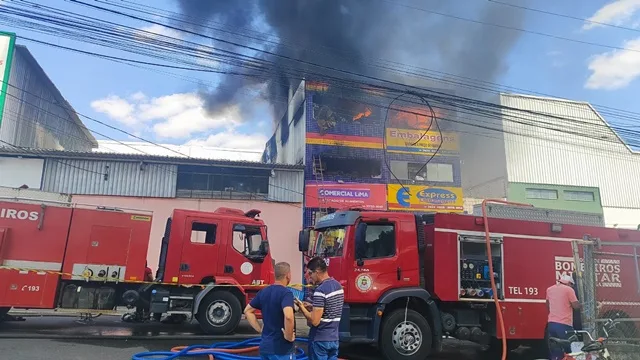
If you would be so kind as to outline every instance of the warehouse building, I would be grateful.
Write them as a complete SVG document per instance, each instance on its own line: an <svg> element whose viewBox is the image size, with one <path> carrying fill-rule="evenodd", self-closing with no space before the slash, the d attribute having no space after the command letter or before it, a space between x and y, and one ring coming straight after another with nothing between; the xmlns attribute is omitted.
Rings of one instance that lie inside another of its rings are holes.
<svg viewBox="0 0 640 360"><path fill-rule="evenodd" d="M537 207L603 214L606 225L634 229L640 225L640 188L637 183L640 176L640 154L630 148L610 125L589 103L559 99L511 94L500 94L501 116L470 118L467 122L473 125L463 127L461 138L463 172L463 187L469 200L468 207L484 198L499 198L533 204Z"/></svg>
<svg viewBox="0 0 640 360"><path fill-rule="evenodd" d="M120 208L151 211L154 217L147 263L153 268L157 266L161 242L166 220L174 209L187 209L212 211L220 207L238 208L244 210L257 209L262 211L261 216L268 226L270 245L274 260L291 262L296 275L301 274L299 259L300 255L295 245L298 232L302 224L291 219L302 219L303 167L298 165L276 165L257 162L217 160L180 157L28 149L0 148L0 187L20 187L72 195L74 203Z"/></svg>
<svg viewBox="0 0 640 360"><path fill-rule="evenodd" d="M16 147L80 151L88 151L98 146L96 140L78 117L75 111L62 95L33 56L25 46L15 44L15 34L0 32L0 84L2 90L0 94L0 147Z"/></svg>
<svg viewBox="0 0 640 360"><path fill-rule="evenodd" d="M304 226L311 226L317 217L335 208L348 206L379 210L463 212L463 199L457 134L452 123L445 120L456 116L453 111L433 106L440 121L437 126L432 126L434 117L427 113L427 107L404 99L387 110L391 100L378 92L366 89L345 89L328 83L312 81L303 81L290 89L288 109L276 126L276 131L267 144L262 158L265 163L305 164L305 200Z"/></svg>

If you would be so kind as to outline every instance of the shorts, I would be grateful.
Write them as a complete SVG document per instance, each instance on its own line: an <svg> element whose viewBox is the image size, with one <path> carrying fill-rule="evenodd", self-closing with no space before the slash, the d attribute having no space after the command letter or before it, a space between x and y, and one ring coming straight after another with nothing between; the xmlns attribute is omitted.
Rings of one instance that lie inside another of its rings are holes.
<svg viewBox="0 0 640 360"><path fill-rule="evenodd" d="M310 341L308 347L308 355L310 360L338 360L339 341Z"/></svg>

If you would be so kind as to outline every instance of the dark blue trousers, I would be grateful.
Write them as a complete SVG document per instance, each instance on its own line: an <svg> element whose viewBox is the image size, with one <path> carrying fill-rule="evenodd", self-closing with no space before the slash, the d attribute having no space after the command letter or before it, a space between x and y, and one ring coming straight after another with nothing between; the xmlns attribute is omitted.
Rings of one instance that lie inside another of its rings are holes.
<svg viewBox="0 0 640 360"><path fill-rule="evenodd" d="M568 325L552 322L548 322L548 336L557 338L562 339L568 339L572 335L573 327ZM564 353L568 353L572 350L569 348L565 348L563 349L556 346L549 347L550 350L551 360L560 360L564 357ZM571 332L567 335L567 331Z"/></svg>

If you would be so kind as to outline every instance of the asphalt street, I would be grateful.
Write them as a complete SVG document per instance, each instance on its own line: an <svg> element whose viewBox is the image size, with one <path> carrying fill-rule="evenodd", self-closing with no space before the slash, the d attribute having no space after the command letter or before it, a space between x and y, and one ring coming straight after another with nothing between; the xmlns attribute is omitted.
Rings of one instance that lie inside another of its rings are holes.
<svg viewBox="0 0 640 360"><path fill-rule="evenodd" d="M238 341L257 336L244 320L235 335L216 338L202 334L197 323L174 325L153 323L139 324L122 323L118 316L102 316L90 324L79 324L76 317L62 316L30 317L23 321L9 321L0 325L0 359L33 360L49 359L54 360L129 360L133 354L148 351L165 351L180 345L208 344L224 341ZM443 354L438 355L437 359L474 360L484 358L474 347L453 342L447 342ZM346 347L341 349L341 358L352 360L367 359L375 360L380 358L379 351L373 347L360 346L350 348ZM298 319L297 325L299 336L306 336L306 325L304 319ZM6 357L1 354L11 355Z"/></svg>

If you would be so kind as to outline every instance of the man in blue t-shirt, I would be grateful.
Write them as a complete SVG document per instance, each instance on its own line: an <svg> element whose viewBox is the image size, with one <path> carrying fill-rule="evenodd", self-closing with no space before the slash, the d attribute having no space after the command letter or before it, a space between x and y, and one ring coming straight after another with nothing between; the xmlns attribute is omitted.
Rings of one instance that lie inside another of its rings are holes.
<svg viewBox="0 0 640 360"><path fill-rule="evenodd" d="M267 360L290 360L295 358L294 351L295 332L294 299L292 292L287 287L291 280L291 274L290 265L284 261L275 265L275 283L259 291L256 296L246 307L244 312L249 323L257 332L261 333L260 354L261 358ZM254 310L262 310L263 326L259 325Z"/></svg>
<svg viewBox="0 0 640 360"><path fill-rule="evenodd" d="M339 282L329 276L326 263L322 258L316 257L307 262L307 273L312 283L316 286L312 298L311 310L307 309L309 304L304 304L298 301L296 303L310 324L309 343L309 358L313 360L338 360L339 336L339 325L341 317L344 300L344 291Z"/></svg>

